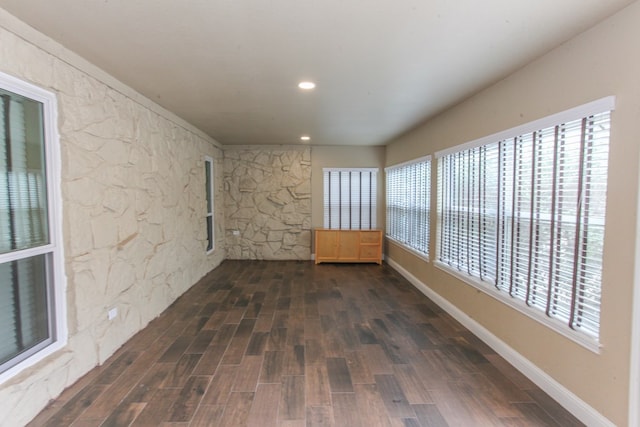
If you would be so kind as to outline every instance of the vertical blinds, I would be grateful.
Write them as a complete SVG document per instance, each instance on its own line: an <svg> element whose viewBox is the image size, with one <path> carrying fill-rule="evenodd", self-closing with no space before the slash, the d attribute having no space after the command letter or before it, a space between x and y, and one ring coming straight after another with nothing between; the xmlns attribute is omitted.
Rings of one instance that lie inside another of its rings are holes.
<svg viewBox="0 0 640 427"><path fill-rule="evenodd" d="M385 169L386 175L387 218L386 233L388 237L415 251L424 257L428 257L429 251L429 230L431 173L431 157L427 156L407 163L390 167Z"/></svg>
<svg viewBox="0 0 640 427"><path fill-rule="evenodd" d="M451 268L492 285L505 294L572 328L597 338L599 332L601 282L606 198L610 112L606 111L483 145L441 155L438 165L438 200L440 220L438 260Z"/></svg>
<svg viewBox="0 0 640 427"><path fill-rule="evenodd" d="M365 168L353 169L323 168L324 184L324 228L335 229L371 229L376 228L377 169Z"/></svg>

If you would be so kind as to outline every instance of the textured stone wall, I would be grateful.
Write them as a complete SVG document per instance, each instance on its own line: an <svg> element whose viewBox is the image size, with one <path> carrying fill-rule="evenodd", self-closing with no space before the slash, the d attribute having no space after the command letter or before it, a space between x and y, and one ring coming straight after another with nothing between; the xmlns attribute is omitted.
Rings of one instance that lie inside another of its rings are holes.
<svg viewBox="0 0 640 427"><path fill-rule="evenodd" d="M49 41L42 48L5 29L0 27L0 70L56 93L58 104L61 160L63 231L67 283L66 296L69 339L66 347L0 385L0 425L23 425L39 412L48 402L95 365L100 364L136 332L157 316L179 296L224 259L224 224L222 190L222 151L209 139L193 128L114 81L104 84L103 80L80 70L86 63L74 66L58 57L66 51ZM205 188L204 155L215 158L215 175L216 251L206 256ZM110 322L107 318L107 310L118 308L118 316ZM43 49L54 45L55 56Z"/></svg>
<svg viewBox="0 0 640 427"><path fill-rule="evenodd" d="M311 161L309 148L243 148L224 148L224 190L227 259L258 259L273 260L310 259L311 231Z"/></svg>

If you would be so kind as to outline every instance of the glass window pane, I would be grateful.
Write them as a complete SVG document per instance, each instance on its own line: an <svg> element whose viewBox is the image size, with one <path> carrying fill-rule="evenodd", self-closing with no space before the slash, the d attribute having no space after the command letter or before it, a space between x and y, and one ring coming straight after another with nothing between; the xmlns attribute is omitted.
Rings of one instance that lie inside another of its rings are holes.
<svg viewBox="0 0 640 427"><path fill-rule="evenodd" d="M594 337L599 333L601 271L606 189L609 113L604 112L500 141L444 155L439 161L440 261L469 275L490 283L511 297Z"/></svg>
<svg viewBox="0 0 640 427"><path fill-rule="evenodd" d="M409 164L398 166L393 166L387 169L387 235L397 242L410 248L428 258L429 235L430 189L430 160L418 160Z"/></svg>
<svg viewBox="0 0 640 427"><path fill-rule="evenodd" d="M205 162L206 188L206 197L207 209L207 213L212 213L212 209L211 178L211 162L207 160Z"/></svg>
<svg viewBox="0 0 640 427"><path fill-rule="evenodd" d="M47 197L46 188L42 104L4 90L0 90L0 253L4 253L43 245L49 243L49 236L47 218Z"/></svg>
<svg viewBox="0 0 640 427"><path fill-rule="evenodd" d="M213 159L207 157L205 160L205 176L206 198L206 204L207 212L206 210L207 238L207 246L206 251L209 252L213 250L215 246L214 238L214 218L213 220L214 212L214 192Z"/></svg>
<svg viewBox="0 0 640 427"><path fill-rule="evenodd" d="M11 262L0 264L0 364L3 364L49 338L47 292L47 276L46 259L49 254L44 254Z"/></svg>
<svg viewBox="0 0 640 427"><path fill-rule="evenodd" d="M213 220L212 216L207 216L206 220L207 224L207 236L208 242L207 247L207 251L209 251L213 249Z"/></svg>
<svg viewBox="0 0 640 427"><path fill-rule="evenodd" d="M324 228L337 229L372 229L376 227L376 179L377 173L368 169L354 169L346 170L325 168L323 172L324 196Z"/></svg>

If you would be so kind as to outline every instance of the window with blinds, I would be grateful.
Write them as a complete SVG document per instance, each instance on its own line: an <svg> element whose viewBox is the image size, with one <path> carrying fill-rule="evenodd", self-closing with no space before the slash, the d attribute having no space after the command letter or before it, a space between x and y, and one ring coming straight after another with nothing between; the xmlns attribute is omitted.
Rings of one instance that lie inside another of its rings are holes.
<svg viewBox="0 0 640 427"><path fill-rule="evenodd" d="M50 107L55 97L0 73L0 375L51 345L58 337L58 328L55 319L55 301L56 292L54 280L60 260L52 231L52 220L51 197L48 185L52 167L46 162L50 155L45 142L50 132L46 132L45 121L49 122L52 117Z"/></svg>
<svg viewBox="0 0 640 427"><path fill-rule="evenodd" d="M428 259L429 251L429 237L431 170L431 157L427 156L405 163L385 168L386 180L387 216L386 233L387 237L413 251L424 258Z"/></svg>
<svg viewBox="0 0 640 427"><path fill-rule="evenodd" d="M561 324L597 340L599 335L601 281L606 199L610 112L613 108L614 98L607 98L522 127L507 137L506 133L495 136L494 142L485 139L436 154L438 158L438 212L439 216L438 261L456 272L474 278L474 283L491 287L510 302L519 301L519 307L541 318L553 319L552 326Z"/></svg>
<svg viewBox="0 0 640 427"><path fill-rule="evenodd" d="M377 169L372 168L345 169L341 168L323 168L324 182L324 228L333 229L372 229L376 228Z"/></svg>

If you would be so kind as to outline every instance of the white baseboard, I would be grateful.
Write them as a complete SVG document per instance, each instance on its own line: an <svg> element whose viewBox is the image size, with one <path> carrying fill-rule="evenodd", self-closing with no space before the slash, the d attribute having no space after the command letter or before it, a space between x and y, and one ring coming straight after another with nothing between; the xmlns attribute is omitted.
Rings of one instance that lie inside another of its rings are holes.
<svg viewBox="0 0 640 427"><path fill-rule="evenodd" d="M589 426L615 427L615 425L600 413L554 379L541 369L512 348L462 311L428 287L428 286L401 266L391 258L387 258L386 262L410 282L421 292L477 336L560 404L582 422Z"/></svg>

